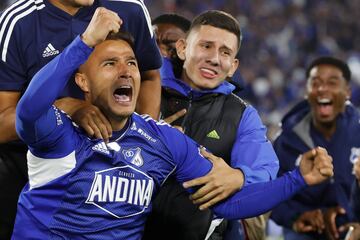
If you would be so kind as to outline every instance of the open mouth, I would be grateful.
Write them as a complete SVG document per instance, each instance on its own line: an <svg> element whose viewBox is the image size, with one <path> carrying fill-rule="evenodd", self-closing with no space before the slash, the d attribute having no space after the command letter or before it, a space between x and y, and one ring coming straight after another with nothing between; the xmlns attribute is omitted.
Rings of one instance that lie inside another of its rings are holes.
<svg viewBox="0 0 360 240"><path fill-rule="evenodd" d="M214 70L207 68L200 68L201 75L205 77L206 78L214 78L216 77L218 73Z"/></svg>
<svg viewBox="0 0 360 240"><path fill-rule="evenodd" d="M324 116L327 115L331 115L331 114L333 111L333 103L331 99L325 98L318 98L317 101L317 103L319 107L319 113Z"/></svg>
<svg viewBox="0 0 360 240"><path fill-rule="evenodd" d="M130 102L132 99L132 87L128 85L123 85L116 89L113 94L114 97L116 102L121 103Z"/></svg>

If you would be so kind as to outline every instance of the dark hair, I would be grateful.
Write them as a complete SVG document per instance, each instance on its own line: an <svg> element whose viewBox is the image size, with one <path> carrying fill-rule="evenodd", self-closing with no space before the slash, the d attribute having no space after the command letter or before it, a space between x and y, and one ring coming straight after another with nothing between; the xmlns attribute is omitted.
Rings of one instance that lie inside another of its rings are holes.
<svg viewBox="0 0 360 240"><path fill-rule="evenodd" d="M306 77L307 79L310 75L310 71L315 67L319 65L331 65L336 67L342 71L343 76L347 82L349 82L351 78L351 71L347 63L339 59L333 57L327 56L323 56L325 57L320 57L313 60L306 70Z"/></svg>
<svg viewBox="0 0 360 240"><path fill-rule="evenodd" d="M218 28L226 30L236 35L236 36L238 40L238 51L240 48L242 38L242 34L240 28L239 22L231 15L225 12L217 10L209 10L195 17L191 24L190 29L190 31L203 25L209 25Z"/></svg>
<svg viewBox="0 0 360 240"><path fill-rule="evenodd" d="M191 21L186 18L180 15L174 13L171 13L167 14L163 14L157 17L152 20L152 25L161 24L170 24L174 25L179 28L185 32L186 32L190 29Z"/></svg>
<svg viewBox="0 0 360 240"><path fill-rule="evenodd" d="M122 31L120 31L116 33L111 32L109 33L105 40L122 40L128 43L134 52L135 52L135 48L134 39L132 35L130 33Z"/></svg>

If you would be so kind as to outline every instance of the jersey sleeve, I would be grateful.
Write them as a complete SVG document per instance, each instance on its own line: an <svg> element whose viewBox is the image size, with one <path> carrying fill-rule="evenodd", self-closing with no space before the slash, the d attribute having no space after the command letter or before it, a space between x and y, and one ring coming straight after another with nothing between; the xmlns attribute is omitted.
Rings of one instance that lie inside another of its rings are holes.
<svg viewBox="0 0 360 240"><path fill-rule="evenodd" d="M306 184L298 168L281 177L271 181L252 184L246 186L223 202L214 206L213 209L214 213L227 219L239 219L253 217L269 211L283 201L291 197L306 186Z"/></svg>
<svg viewBox="0 0 360 240"><path fill-rule="evenodd" d="M0 21L0 29L4 29L4 34L0 34L0 54L1 58L0 63L0 91L20 91L24 90L27 84L27 76L26 69L25 65L23 61L24 57L21 53L21 39L20 30L16 24L11 32L8 25L5 21ZM0 15L0 19L5 16L5 11L3 13L4 15Z"/></svg>
<svg viewBox="0 0 360 240"><path fill-rule="evenodd" d="M242 170L245 176L245 186L252 183L267 181L273 179L275 179L279 168L279 162L271 143L266 136L266 128L263 124L258 114L254 108L248 105L244 112L237 131L236 139L233 146L231 154L231 166Z"/></svg>
<svg viewBox="0 0 360 240"><path fill-rule="evenodd" d="M46 153L52 149L56 149L59 145L66 146L66 141L64 141L64 135L67 139L71 134L66 135L66 131L72 127L69 119L63 117L64 114L60 113L58 109L52 106L53 103L67 83L73 73L80 65L86 61L92 50L77 37L63 52L45 66L35 75L18 104L16 111L16 130L21 139L33 149L33 151L44 149Z"/></svg>
<svg viewBox="0 0 360 240"><path fill-rule="evenodd" d="M200 153L200 146L191 139L181 132L162 121L158 123L164 125L160 128L164 139L171 154L173 159L174 164L176 165L175 176L177 181L181 183L192 179L206 175L210 170L212 166L211 162L203 157Z"/></svg>

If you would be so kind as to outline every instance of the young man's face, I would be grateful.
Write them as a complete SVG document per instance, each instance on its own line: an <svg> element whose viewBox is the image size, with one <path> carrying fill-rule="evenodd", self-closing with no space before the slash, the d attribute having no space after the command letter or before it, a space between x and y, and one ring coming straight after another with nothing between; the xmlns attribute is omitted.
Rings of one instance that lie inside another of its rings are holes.
<svg viewBox="0 0 360 240"><path fill-rule="evenodd" d="M172 24L162 23L160 24L153 25L156 36L156 40L160 50L162 56L165 57L172 58L176 57L176 48L175 44L177 40L181 38L185 38L186 34L182 29Z"/></svg>
<svg viewBox="0 0 360 240"><path fill-rule="evenodd" d="M316 123L321 124L331 124L335 123L337 115L344 111L346 99L350 97L350 90L349 86L347 82L343 76L342 71L338 68L332 65L323 64L325 65L318 65L311 69L307 84L307 95L312 111L313 116Z"/></svg>
<svg viewBox="0 0 360 240"><path fill-rule="evenodd" d="M180 58L185 61L184 64L184 69L183 80L196 89L213 89L220 85L227 77L231 77L235 71L238 65L238 61L235 57L238 50L238 41L236 35L226 30L207 25L203 25L197 28L192 29L185 41L180 40L177 44L177 51Z"/></svg>
<svg viewBox="0 0 360 240"><path fill-rule="evenodd" d="M120 120L127 117L134 112L140 86L140 74L134 52L127 42L120 40L107 40L96 46L86 63L81 66L76 76L76 81L85 93L86 99L91 101L94 105L98 106L107 117L111 120Z"/></svg>

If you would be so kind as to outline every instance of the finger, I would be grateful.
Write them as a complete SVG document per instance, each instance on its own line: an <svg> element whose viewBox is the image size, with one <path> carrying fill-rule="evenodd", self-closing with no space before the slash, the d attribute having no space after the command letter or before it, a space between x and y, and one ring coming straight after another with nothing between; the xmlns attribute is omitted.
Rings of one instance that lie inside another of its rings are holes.
<svg viewBox="0 0 360 240"><path fill-rule="evenodd" d="M201 177L194 179L191 180L183 183L183 187L186 188L194 187L197 186L205 184L208 182L209 182L210 178L209 176L205 176Z"/></svg>
<svg viewBox="0 0 360 240"><path fill-rule="evenodd" d="M173 127L180 131L180 132L184 133L184 129L180 126L174 125Z"/></svg>
<svg viewBox="0 0 360 240"><path fill-rule="evenodd" d="M183 109L170 116L164 119L164 121L170 124L177 120L178 119L182 117L186 114L186 109Z"/></svg>
<svg viewBox="0 0 360 240"><path fill-rule="evenodd" d="M91 120L89 120L88 125L93 131L94 132L93 137L95 137L97 139L102 139L102 136L100 131L95 123Z"/></svg>
<svg viewBox="0 0 360 240"><path fill-rule="evenodd" d="M122 20L119 15L115 12L111 10L108 10L109 14L111 14L114 20L120 24L121 25L123 21Z"/></svg>
<svg viewBox="0 0 360 240"><path fill-rule="evenodd" d="M107 142L108 142L109 136L108 131L105 124L103 122L99 117L98 114L97 116L93 116L93 122L96 126L97 128L100 132L101 138L105 140Z"/></svg>
<svg viewBox="0 0 360 240"><path fill-rule="evenodd" d="M328 155L327 150L324 148L319 146L315 148L316 152L316 154L321 154Z"/></svg>
<svg viewBox="0 0 360 240"><path fill-rule="evenodd" d="M196 201L202 198L206 195L210 193L210 192L214 190L214 187L209 185L213 185L212 184L211 182L206 182L208 183L203 186L190 196L190 199L194 201Z"/></svg>
<svg viewBox="0 0 360 240"><path fill-rule="evenodd" d="M332 235L333 236L336 238L340 237L338 235L338 234L335 220L337 215L336 211L335 213L334 211L330 216L330 232Z"/></svg>
<svg viewBox="0 0 360 240"><path fill-rule="evenodd" d="M320 174L324 177L331 177L335 174L334 173L332 168L323 168L319 169Z"/></svg>
<svg viewBox="0 0 360 240"><path fill-rule="evenodd" d="M89 137L93 137L94 136L94 132L92 128L88 125L81 125L81 126L85 131Z"/></svg>
<svg viewBox="0 0 360 240"><path fill-rule="evenodd" d="M108 137L109 135L111 138L112 132L112 127L109 121L100 110L98 110L97 115L102 123L105 127L108 133Z"/></svg>
<svg viewBox="0 0 360 240"><path fill-rule="evenodd" d="M222 192L218 190L213 190L215 191L208 192L205 196L204 194L201 198L197 198L196 200L193 200L193 203L198 205L199 204L203 204L201 205L205 204L210 201Z"/></svg>
<svg viewBox="0 0 360 240"><path fill-rule="evenodd" d="M307 159L314 159L317 153L316 149L313 149L309 151L304 153L302 156L302 158Z"/></svg>
<svg viewBox="0 0 360 240"><path fill-rule="evenodd" d="M212 154L205 149L207 148L201 148L200 151L201 154L206 158L213 163L220 160L221 158L218 157Z"/></svg>
<svg viewBox="0 0 360 240"><path fill-rule="evenodd" d="M210 207L214 205L224 199L222 197L221 195L222 194L218 195L214 198L213 198L209 201L199 206L199 209L202 210L208 209Z"/></svg>

